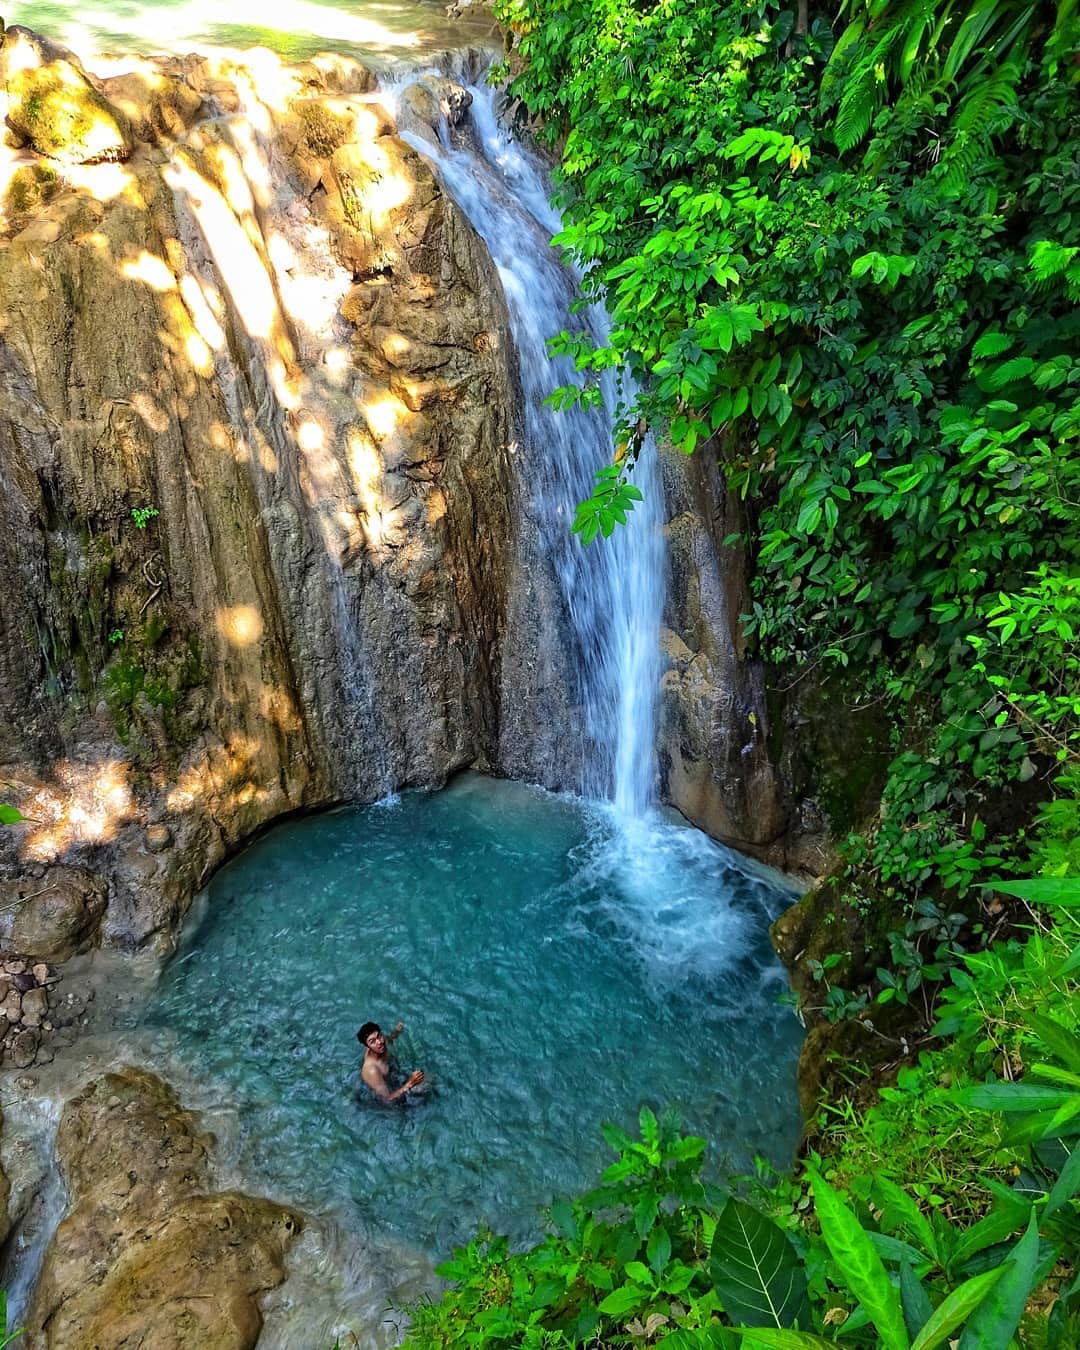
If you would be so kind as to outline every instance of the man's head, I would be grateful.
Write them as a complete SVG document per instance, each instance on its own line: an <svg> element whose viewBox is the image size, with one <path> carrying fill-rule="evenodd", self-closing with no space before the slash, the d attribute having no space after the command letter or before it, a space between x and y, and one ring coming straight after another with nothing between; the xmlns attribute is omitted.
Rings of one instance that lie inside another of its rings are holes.
<svg viewBox="0 0 1080 1350"><path fill-rule="evenodd" d="M364 1046L377 1054L383 1053L386 1047L386 1042L381 1031L379 1024L372 1022L366 1022L360 1029L357 1034L358 1041Z"/></svg>

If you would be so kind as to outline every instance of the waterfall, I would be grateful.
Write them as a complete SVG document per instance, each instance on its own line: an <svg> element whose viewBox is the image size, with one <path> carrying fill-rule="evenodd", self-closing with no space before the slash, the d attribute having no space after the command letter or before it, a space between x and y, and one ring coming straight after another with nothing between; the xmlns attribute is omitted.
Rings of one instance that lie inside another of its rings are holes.
<svg viewBox="0 0 1080 1350"><path fill-rule="evenodd" d="M619 403L632 404L634 390L609 371L601 381L602 406L558 411L544 407L544 398L557 386L580 382L571 359L547 355L547 339L562 330L585 331L601 345L607 333L607 316L596 307L573 313L580 279L561 262L549 243L561 220L550 204L550 184L540 162L499 124L494 90L472 84L471 134L452 137L443 126L438 147L425 138L405 132L405 139L434 161L437 173L489 249L504 287L519 368L522 400L517 449L524 521L517 565L526 574L538 568L553 573L564 611L560 633L544 635L571 645L580 750L576 789L584 796L612 801L623 819L643 817L654 797L656 709L659 677L659 640L665 576L661 483L654 445L646 441L632 475L644 498L611 537L584 548L570 531L576 504L590 494L596 470L613 459L611 431ZM566 726L544 727L537 718L529 733L542 748L538 776L557 785L567 758Z"/></svg>

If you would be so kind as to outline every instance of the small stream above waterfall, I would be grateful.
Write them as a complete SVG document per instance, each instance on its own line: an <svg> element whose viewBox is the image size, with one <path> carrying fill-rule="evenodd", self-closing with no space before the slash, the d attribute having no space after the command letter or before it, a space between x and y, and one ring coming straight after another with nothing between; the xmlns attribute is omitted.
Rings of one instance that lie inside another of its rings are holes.
<svg viewBox="0 0 1080 1350"><path fill-rule="evenodd" d="M6 22L25 25L73 48L84 58L100 52L112 54L206 51L263 46L291 60L303 60L320 51L335 51L377 59L416 61L437 52L470 44L498 46L490 17L480 12L448 20L444 0L289 0L274 0L272 7L254 0L231 0L227 7L209 0L117 0L113 3L72 5L64 0L13 0L3 8Z"/></svg>

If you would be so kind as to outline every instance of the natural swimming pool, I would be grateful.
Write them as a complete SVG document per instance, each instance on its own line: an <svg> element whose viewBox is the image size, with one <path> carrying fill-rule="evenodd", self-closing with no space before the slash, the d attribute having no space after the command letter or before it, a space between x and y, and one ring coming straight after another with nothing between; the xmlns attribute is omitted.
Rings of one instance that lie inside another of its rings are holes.
<svg viewBox="0 0 1080 1350"><path fill-rule="evenodd" d="M522 1240L538 1228L538 1206L592 1182L610 1157L597 1126L607 1118L632 1126L641 1105L674 1108L718 1153L744 1165L758 1151L786 1161L798 1132L794 1072L801 1031L790 1009L777 1003L787 983L768 945L767 922L790 899L765 874L687 826L653 817L628 829L618 827L607 808L469 774L442 792L292 821L274 829L214 876L187 946L168 968L140 1028L236 1112L241 1171L268 1192L337 1219L344 1227L442 1256L485 1222ZM400 1017L407 1029L392 1049L404 1071L419 1065L432 1081L427 1098L397 1109L357 1100L358 1026L370 1018L389 1030Z"/></svg>

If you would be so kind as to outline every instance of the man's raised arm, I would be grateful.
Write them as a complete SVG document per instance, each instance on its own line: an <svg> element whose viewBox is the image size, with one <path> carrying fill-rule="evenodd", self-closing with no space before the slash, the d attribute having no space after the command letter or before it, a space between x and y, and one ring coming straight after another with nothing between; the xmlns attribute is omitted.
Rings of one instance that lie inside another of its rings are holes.
<svg viewBox="0 0 1080 1350"><path fill-rule="evenodd" d="M374 1083L368 1079L364 1079L379 1099L385 1103L393 1102L401 1098L424 1081L423 1071L415 1070L401 1087L393 1091L388 1090L384 1079Z"/></svg>

